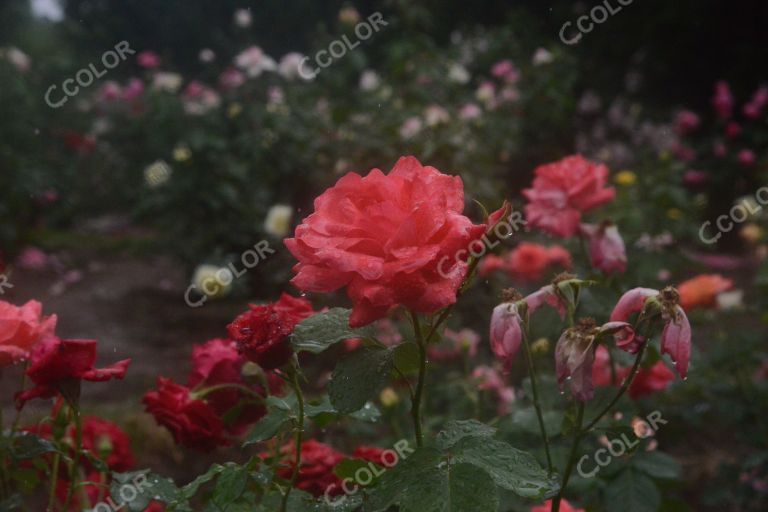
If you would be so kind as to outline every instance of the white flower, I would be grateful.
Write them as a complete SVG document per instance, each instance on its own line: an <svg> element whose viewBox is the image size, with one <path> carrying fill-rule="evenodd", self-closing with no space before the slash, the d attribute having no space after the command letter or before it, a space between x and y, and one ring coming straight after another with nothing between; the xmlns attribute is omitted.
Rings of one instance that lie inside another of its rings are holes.
<svg viewBox="0 0 768 512"><path fill-rule="evenodd" d="M181 85L183 80L181 75L177 73L167 72L157 72L154 76L152 84L153 89L159 90L171 93L174 93L178 91Z"/></svg>
<svg viewBox="0 0 768 512"><path fill-rule="evenodd" d="M230 269L208 264L201 264L195 270L192 278L192 282L197 292L205 295L211 298L218 298L226 296L231 290L234 278Z"/></svg>
<svg viewBox="0 0 768 512"><path fill-rule="evenodd" d="M237 26L243 28L249 27L252 23L252 17L251 13L249 9L237 9L234 13L234 21Z"/></svg>
<svg viewBox="0 0 768 512"><path fill-rule="evenodd" d="M215 55L214 51L209 48L205 48L200 51L199 55L199 59L200 61L205 63L209 63L215 60Z"/></svg>
<svg viewBox="0 0 768 512"><path fill-rule="evenodd" d="M290 231L293 212L293 208L289 205L275 204L268 211L264 224L264 230L269 234L279 238L285 237Z"/></svg>
<svg viewBox="0 0 768 512"><path fill-rule="evenodd" d="M450 118L449 113L442 107L438 105L431 105L425 108L424 116L427 126L431 127L443 123L448 122Z"/></svg>
<svg viewBox="0 0 768 512"><path fill-rule="evenodd" d="M448 77L449 81L461 84L467 83L470 79L470 75L465 67L458 63L453 63L450 67L448 73Z"/></svg>
<svg viewBox="0 0 768 512"><path fill-rule="evenodd" d="M553 62L554 58L553 54L544 48L539 47L535 52L532 59L532 65L537 66L544 65Z"/></svg>
<svg viewBox="0 0 768 512"><path fill-rule="evenodd" d="M157 160L144 169L144 178L147 185L152 188L158 187L166 183L170 178L172 170L166 162L162 160Z"/></svg>
<svg viewBox="0 0 768 512"><path fill-rule="evenodd" d="M25 72L29 70L31 62L30 58L22 51L16 47L11 46L4 49L0 49L0 57L3 57L21 72Z"/></svg>
<svg viewBox="0 0 768 512"><path fill-rule="evenodd" d="M743 305L743 290L736 289L734 290L723 292L716 296L716 300L718 309L725 310L740 309Z"/></svg>
<svg viewBox="0 0 768 512"><path fill-rule="evenodd" d="M364 91L370 91L374 90L378 88L380 84L380 79L378 75L375 71L371 70L365 70L361 75L360 79L359 84L360 89Z"/></svg>
<svg viewBox="0 0 768 512"><path fill-rule="evenodd" d="M305 58L305 56L297 52L290 52L282 57L279 64L278 69L279 74L285 78L290 80L299 77L306 79L299 71L301 65Z"/></svg>
<svg viewBox="0 0 768 512"><path fill-rule="evenodd" d="M269 56L264 53L262 49L256 46L251 46L243 51L235 57L235 64L246 72L248 76L252 78L260 76L265 71L274 71L278 68L276 62Z"/></svg>
<svg viewBox="0 0 768 512"><path fill-rule="evenodd" d="M411 117L406 119L400 129L400 134L403 139L409 139L415 136L421 131L422 127L422 122L420 118L416 117Z"/></svg>

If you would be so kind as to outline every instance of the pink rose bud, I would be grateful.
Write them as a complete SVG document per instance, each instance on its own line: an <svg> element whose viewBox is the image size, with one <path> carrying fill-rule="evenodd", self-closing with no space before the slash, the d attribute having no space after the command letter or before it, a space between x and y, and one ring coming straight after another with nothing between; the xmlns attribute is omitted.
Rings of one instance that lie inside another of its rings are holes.
<svg viewBox="0 0 768 512"><path fill-rule="evenodd" d="M522 320L518 312L518 307L516 303L512 302L505 302L495 307L492 314L490 328L490 334L491 348L494 354L502 363L506 371L508 371L517 352L518 352L522 339L523 333L521 325Z"/></svg>
<svg viewBox="0 0 768 512"><path fill-rule="evenodd" d="M715 93L712 99L713 106L718 116L722 119L726 120L730 118L732 114L733 105L734 101L727 82L723 81L720 81L715 84Z"/></svg>
<svg viewBox="0 0 768 512"><path fill-rule="evenodd" d="M605 222L600 225L581 224L581 232L589 239L589 249L591 265L596 268L607 274L625 272L627 262L625 245L616 225L610 222Z"/></svg>

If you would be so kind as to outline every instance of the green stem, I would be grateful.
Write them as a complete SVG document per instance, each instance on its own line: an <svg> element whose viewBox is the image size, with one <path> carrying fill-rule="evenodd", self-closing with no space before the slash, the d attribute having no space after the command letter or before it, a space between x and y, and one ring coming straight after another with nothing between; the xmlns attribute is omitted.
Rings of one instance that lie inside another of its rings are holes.
<svg viewBox="0 0 768 512"><path fill-rule="evenodd" d="M293 365L290 370L291 376L290 383L297 397L298 409L298 418L295 422L295 456L294 465L289 486L284 493L281 506L281 512L286 512L289 496L292 489L295 485L298 477L301 463L301 453L304 424L304 399L298 379L298 363L294 361Z"/></svg>
<svg viewBox="0 0 768 512"><path fill-rule="evenodd" d="M638 371L648 343L647 339L638 352L637 356L629 375L625 380L617 393L608 405L599 412L595 418L584 428L582 433L585 434L590 430L601 420L604 415L610 411L630 387L632 382Z"/></svg>
<svg viewBox="0 0 768 512"><path fill-rule="evenodd" d="M74 494L74 490L76 486L79 475L79 464L83 448L82 445L82 419L79 407L72 406L71 411L74 417L75 427L75 452L70 472L70 484L66 496L64 510L69 510Z"/></svg>
<svg viewBox="0 0 768 512"><path fill-rule="evenodd" d="M49 490L49 495L48 504L46 508L46 512L54 512L55 510L56 488L58 480L58 476L61 457L61 454L58 450L54 455L51 479Z"/></svg>
<svg viewBox="0 0 768 512"><path fill-rule="evenodd" d="M584 433L581 429L584 413L584 402L579 401L578 408L575 432L576 432L573 442L561 485L560 490L553 500L552 503L551 512L559 512L562 496L566 488L573 470L578 452L578 447L582 438Z"/></svg>
<svg viewBox="0 0 768 512"><path fill-rule="evenodd" d="M414 312L410 312L412 322L419 351L419 359L420 363L417 384L412 402L411 413L414 426L414 430L417 446L421 447L423 444L422 419L421 414L421 407L425 382L426 368L426 348L424 338L421 329L419 318ZM434 328L430 332L434 332Z"/></svg>
<svg viewBox="0 0 768 512"><path fill-rule="evenodd" d="M551 476L553 472L553 466L550 451L549 439L544 422L542 410L540 403L538 391L536 371L533 359L533 355L530 346L527 330L527 326L523 326L523 340L526 356L526 360L531 383L534 405L537 415L539 426L544 444L549 475Z"/></svg>

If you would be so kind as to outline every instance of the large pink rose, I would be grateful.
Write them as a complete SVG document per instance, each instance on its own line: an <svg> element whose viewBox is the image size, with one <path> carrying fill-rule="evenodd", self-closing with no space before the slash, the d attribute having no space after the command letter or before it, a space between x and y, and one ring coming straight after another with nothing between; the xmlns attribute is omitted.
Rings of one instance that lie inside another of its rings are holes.
<svg viewBox="0 0 768 512"><path fill-rule="evenodd" d="M301 290L312 292L330 292L345 286L354 305L350 326L363 326L385 316L391 307L401 305L420 313L431 313L455 302L457 291L467 272L466 256L469 243L482 236L486 226L473 224L462 212L464 205L463 185L460 178L446 175L432 167L424 166L414 157L401 157L387 176L375 168L365 177L352 173L347 174L314 201L315 212L306 218L296 230L295 238L285 240L286 246L300 262L293 268L297 274L291 282Z"/></svg>
<svg viewBox="0 0 768 512"><path fill-rule="evenodd" d="M40 302L32 300L19 307L4 301L0 301L0 367L8 365L29 357L30 350L43 336L53 334L57 320L56 314L46 317L42 316L42 306Z"/></svg>
<svg viewBox="0 0 768 512"><path fill-rule="evenodd" d="M592 163L579 155L573 155L556 162L540 166L536 169L532 188L526 189L522 192L529 201L525 209L528 222L535 227L553 235L564 237L570 237L577 234L582 213L608 202L615 197L615 189L606 186L609 171L605 165Z"/></svg>

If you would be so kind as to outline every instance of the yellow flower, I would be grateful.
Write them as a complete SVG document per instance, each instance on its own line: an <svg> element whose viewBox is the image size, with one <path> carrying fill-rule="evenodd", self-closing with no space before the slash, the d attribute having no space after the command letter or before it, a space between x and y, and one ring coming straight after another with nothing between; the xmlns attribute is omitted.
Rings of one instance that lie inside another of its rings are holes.
<svg viewBox="0 0 768 512"><path fill-rule="evenodd" d="M235 103L230 104L227 110L227 116L230 118L234 118L238 116L242 111L242 105L239 103L235 102Z"/></svg>
<svg viewBox="0 0 768 512"><path fill-rule="evenodd" d="M740 233L741 238L742 238L749 243L755 243L761 239L763 235L763 229L758 225L754 223L748 223L741 228Z"/></svg>
<svg viewBox="0 0 768 512"><path fill-rule="evenodd" d="M396 391L392 387L387 387L382 390L379 397L381 402L383 406L388 408L396 405L399 401L399 397Z"/></svg>
<svg viewBox="0 0 768 512"><path fill-rule="evenodd" d="M533 353L544 353L548 352L550 344L548 339L543 337L538 339L531 345L531 349Z"/></svg>
<svg viewBox="0 0 768 512"><path fill-rule="evenodd" d="M183 162L188 161L191 157L191 151L187 146L181 145L174 148L173 153L173 159L179 162Z"/></svg>
<svg viewBox="0 0 768 512"><path fill-rule="evenodd" d="M683 212L679 209L675 208L670 208L666 213L668 218L672 220L678 220L683 217Z"/></svg>
<svg viewBox="0 0 768 512"><path fill-rule="evenodd" d="M196 268L192 279L192 283L195 287L198 293L204 294L211 298L220 298L228 295L231 290L234 278L232 273L229 268L206 264L201 264Z"/></svg>
<svg viewBox="0 0 768 512"><path fill-rule="evenodd" d="M169 180L171 176L172 170L167 163L161 160L157 160L144 169L144 176L146 184L151 188L155 188L161 186Z"/></svg>
<svg viewBox="0 0 768 512"><path fill-rule="evenodd" d="M617 173L614 177L614 182L619 185L626 186L630 186L636 183L637 179L637 175L633 172L628 170L624 170Z"/></svg>

